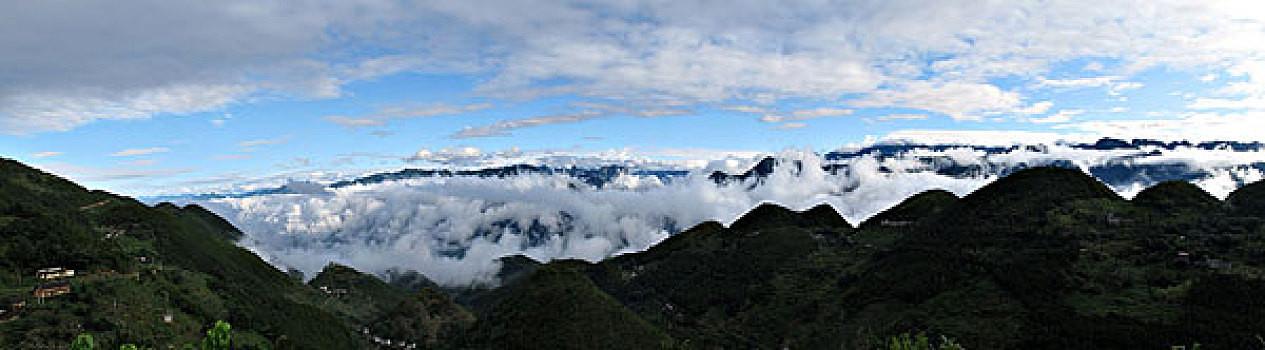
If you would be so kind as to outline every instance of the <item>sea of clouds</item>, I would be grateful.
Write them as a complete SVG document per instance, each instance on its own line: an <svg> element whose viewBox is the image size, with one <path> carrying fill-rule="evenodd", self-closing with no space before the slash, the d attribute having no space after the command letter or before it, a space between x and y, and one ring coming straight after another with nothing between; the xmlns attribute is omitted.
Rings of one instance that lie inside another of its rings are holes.
<svg viewBox="0 0 1265 350"><path fill-rule="evenodd" d="M1053 145L992 154L966 147L939 150L917 149L893 157L863 156L828 161L822 154L789 150L773 155L780 163L767 177L718 183L708 178L713 167L700 168L686 176L666 180L651 176L622 175L600 188L565 175L524 175L504 177L447 177L417 178L335 188L308 186L298 193L200 200L196 202L230 220L247 234L239 243L279 267L300 269L311 276L331 261L378 273L394 268L415 270L444 285L495 284L500 257L519 253L541 261L571 257L594 261L622 253L644 250L673 234L710 219L728 224L761 202L775 202L800 211L827 202L854 225L918 192L939 188L963 196L1013 170L1029 166L1058 163L1078 167L1090 174L1092 168L1111 164L1135 170L1126 183L1108 183L1126 198L1171 174L1148 175L1146 165L1177 165L1200 174L1193 182L1221 199L1240 185L1263 178L1261 171L1247 165L1265 161L1263 153L1181 148L1174 150L1092 150ZM936 170L952 166L976 169L960 174L940 174ZM834 174L822 168L835 167Z"/></svg>

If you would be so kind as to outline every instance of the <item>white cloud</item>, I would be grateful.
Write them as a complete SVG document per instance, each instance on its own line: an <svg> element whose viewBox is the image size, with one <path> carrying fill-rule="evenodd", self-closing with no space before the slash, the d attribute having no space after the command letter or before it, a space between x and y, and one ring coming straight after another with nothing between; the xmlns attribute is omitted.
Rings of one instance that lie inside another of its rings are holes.
<svg viewBox="0 0 1265 350"><path fill-rule="evenodd" d="M1265 153L1182 148L1140 158L1136 150L1104 151L1072 148L1055 140L1080 141L1073 135L1008 132L963 132L941 133L923 131L889 135L885 142L915 139L932 144L982 140L987 145L1007 139L1039 148L1018 147L1008 152L992 153L961 147L941 150L919 149L887 159L868 156L832 161L849 169L834 175L822 170L825 160L812 152L784 151L774 155L781 160L802 162L802 167L778 166L768 178L719 186L706 177L714 170L740 172L749 168L757 153L746 159L721 159L684 177L664 182L652 176L623 175L600 189L563 175L524 175L501 178L433 177L327 189L307 183L314 195L271 195L203 201L204 205L241 227L247 235L242 244L278 265L316 271L332 260L372 273L395 267L418 270L442 284L493 283L499 257L522 253L539 260L578 258L593 261L626 252L644 250L677 231L710 219L728 224L756 205L769 200L799 210L828 202L853 225L921 191L941 188L962 196L998 178L997 174L1032 165L1069 162L1083 169L1101 165L1130 166L1179 163L1209 173L1193 182L1221 198L1244 182L1263 179L1261 171L1242 165L1265 161ZM434 157L444 153L468 158L493 153L471 147L436 151L419 151L419 157ZM1154 182L1144 172L1138 182L1114 183L1115 189L1127 196ZM978 166L982 172L954 177L936 173L937 166ZM698 150L663 150L663 154L680 154L697 159L700 154L719 155ZM935 139L939 136L952 136L958 139Z"/></svg>
<svg viewBox="0 0 1265 350"><path fill-rule="evenodd" d="M1098 76L1094 77L1069 79L1049 79L1042 77L1038 78L1038 85L1044 86L1061 87L1073 87L1077 88L1084 87L1093 87L1108 86L1123 78L1120 76Z"/></svg>
<svg viewBox="0 0 1265 350"><path fill-rule="evenodd" d="M146 155L156 153L163 153L171 151L167 148L159 147L153 147L155 148L133 149L126 149L109 155L112 156L131 156Z"/></svg>
<svg viewBox="0 0 1265 350"><path fill-rule="evenodd" d="M803 119L813 118L832 117L848 115L853 113L854 111L850 109L824 107L819 108L803 109L794 110L790 113L792 117Z"/></svg>
<svg viewBox="0 0 1265 350"><path fill-rule="evenodd" d="M742 113L759 114L761 115L758 120L765 123L779 123L789 121L798 121L818 118L842 116L852 114L854 111L850 109L827 107L804 109L797 109L788 111L784 111L769 107L754 106L746 105L732 105L723 107L723 109ZM803 123L790 123L795 125L799 125Z"/></svg>
<svg viewBox="0 0 1265 350"><path fill-rule="evenodd" d="M1082 114L1085 110L1065 109L1047 116L1030 118L1029 121L1033 123L1043 124L1058 123L1065 123L1071 121L1072 117Z"/></svg>
<svg viewBox="0 0 1265 350"><path fill-rule="evenodd" d="M853 106L866 107L897 107L912 108L945 114L956 120L982 120L986 116L1028 111L1034 107L1041 109L1048 108L1048 104L1042 103L1027 105L1023 102L1020 94L1013 91L1005 91L992 84L964 83L937 83L913 81L893 90L880 91L860 100L850 102Z"/></svg>
<svg viewBox="0 0 1265 350"><path fill-rule="evenodd" d="M457 132L449 136L449 138L458 139L476 138L508 136L510 131L523 128L562 123L572 123L579 122L596 118L604 118L605 116L593 114L594 115L562 115L509 119L496 122L491 124L479 126L468 126Z"/></svg>
<svg viewBox="0 0 1265 350"><path fill-rule="evenodd" d="M648 101L631 104L627 103L620 103L585 101L570 102L570 106L585 114L598 114L614 116L631 116L645 118L690 114L694 111L689 108L683 108L679 102L675 101Z"/></svg>
<svg viewBox="0 0 1265 350"><path fill-rule="evenodd" d="M475 282L493 282L497 257L518 253L544 260L569 257L596 260L623 252L642 250L669 236L669 229L682 230L704 220L719 220L728 223L759 202L771 199L801 210L823 202L831 203L853 222L895 203L899 199L929 188L945 188L962 194L989 180L985 179L953 179L933 174L881 174L872 159L858 163L854 176L832 176L821 170L820 158L807 152L784 152L779 156L803 161L805 171L795 173L794 167L778 167L776 175L755 188L744 184L717 186L704 173L666 183L651 177L624 176L600 190L564 176L519 176L503 178L431 178L340 188L323 195L285 195L215 200L202 203L248 232L243 244L276 264L315 271L331 260L375 272L394 267L417 269L438 282L455 286ZM533 224L548 230L548 234L522 232ZM453 150L465 154L484 153L473 151Z"/></svg>
<svg viewBox="0 0 1265 350"><path fill-rule="evenodd" d="M381 109L372 115L350 116L327 116L322 119L347 128L354 129L362 127L380 127L388 125L388 120L395 119L439 116L444 115L455 116L486 109L492 107L492 103L478 103L455 106L441 103L416 107L402 106L395 106Z"/></svg>
<svg viewBox="0 0 1265 350"><path fill-rule="evenodd" d="M225 113L219 117L211 120L211 123L216 127L223 127L226 123L230 119L234 116L230 113Z"/></svg>
<svg viewBox="0 0 1265 350"><path fill-rule="evenodd" d="M50 157L60 155L63 153L61 152L54 151L51 151L47 152L40 152L32 154L31 153L31 157L35 158L39 158Z"/></svg>
<svg viewBox="0 0 1265 350"><path fill-rule="evenodd" d="M255 150L260 146L275 145L285 144L289 141L290 137L289 135L285 135L275 138L259 139L240 141L237 144L240 149L245 152L251 152Z"/></svg>
<svg viewBox="0 0 1265 350"><path fill-rule="evenodd" d="M778 123L786 120L787 118L781 115L762 115L758 120L765 123Z"/></svg>
<svg viewBox="0 0 1265 350"><path fill-rule="evenodd" d="M1100 121L1090 121L1060 125L1055 128L1072 130L1099 135L1123 138L1146 138L1170 140L1212 141L1220 140L1239 141L1265 141L1265 137L1258 130L1265 130L1265 116L1258 114L1225 114L1203 113L1187 113L1177 118L1167 119Z"/></svg>
<svg viewBox="0 0 1265 350"><path fill-rule="evenodd" d="M895 115L884 115L873 118L880 121L899 120L916 120L929 119L930 117L926 115L906 114L899 114Z"/></svg>
<svg viewBox="0 0 1265 350"><path fill-rule="evenodd" d="M285 162L281 163L275 165L276 168L289 170L296 169L306 168L311 166L313 162L310 158L304 157L295 157Z"/></svg>
<svg viewBox="0 0 1265 350"><path fill-rule="evenodd" d="M493 156L486 154L480 149L475 147L457 147L455 148L446 148L433 151L429 149L425 148L420 149L411 156L406 158L405 161L413 162L426 161L442 163L451 163L466 160L481 159ZM517 149L511 151L517 153Z"/></svg>
<svg viewBox="0 0 1265 350"><path fill-rule="evenodd" d="M725 106L721 109L744 113L759 114L770 114L775 113L773 109L767 107L744 105L733 105L729 106Z"/></svg>
<svg viewBox="0 0 1265 350"><path fill-rule="evenodd" d="M910 142L922 144L950 144L965 145L1006 146L1018 144L1029 144L1042 143L1051 144L1062 141L1082 142L1084 141L1093 142L1095 135L1068 133L1064 134L1056 133L1035 132L1016 130L900 130L886 135L879 140L890 142Z"/></svg>
<svg viewBox="0 0 1265 350"><path fill-rule="evenodd" d="M250 94L255 88L244 85L193 85L186 84L151 88L139 91L110 92L108 97L92 92L55 93L27 91L4 95L4 87L0 85L0 129L0 133L17 135L48 131L64 131L97 119L128 119L145 118L160 114L182 114L208 110L226 105Z"/></svg>
<svg viewBox="0 0 1265 350"><path fill-rule="evenodd" d="M671 109L746 100L769 104L785 99L810 99L840 106L859 95L858 105L922 109L962 120L979 120L1007 114L1029 114L1028 91L1004 91L988 83L995 78L1031 79L1050 75L1052 65L1090 58L1086 71L1104 68L1097 60L1106 56L1121 79L1082 78L1044 81L1046 87L1106 84L1113 95L1140 85L1122 80L1146 68L1163 67L1206 75L1206 70L1249 65L1265 53L1265 21L1255 0L1146 2L1074 0L1049 3L910 0L784 3L740 0L719 8L706 1L576 3L565 1L322 2L318 5L231 0L177 5L161 2L118 3L94 1L71 6L54 2L7 3L4 13L22 14L0 20L0 66L11 72L0 84L0 131L10 135L65 130L100 119L135 118L203 112L262 99L304 99L343 96L345 84L405 72L479 75L478 95L527 97L572 96L601 98L628 103L664 100L684 102ZM1193 108L1261 108L1259 91L1250 96L1215 96ZM382 124L345 116L330 120L356 126ZM1232 83L1226 93L1256 89ZM365 56L363 52L391 52L387 55Z"/></svg>
<svg viewBox="0 0 1265 350"><path fill-rule="evenodd" d="M786 122L774 128L780 130L790 130L806 128L808 126L806 123L790 122Z"/></svg>
<svg viewBox="0 0 1265 350"><path fill-rule="evenodd" d="M1125 91L1141 88L1145 85L1137 82L1123 81L1126 77L1118 76L1095 76L1095 77L1064 79L1048 79L1044 77L1039 77L1037 83L1037 87L1074 88L1106 87L1110 96L1119 96Z"/></svg>

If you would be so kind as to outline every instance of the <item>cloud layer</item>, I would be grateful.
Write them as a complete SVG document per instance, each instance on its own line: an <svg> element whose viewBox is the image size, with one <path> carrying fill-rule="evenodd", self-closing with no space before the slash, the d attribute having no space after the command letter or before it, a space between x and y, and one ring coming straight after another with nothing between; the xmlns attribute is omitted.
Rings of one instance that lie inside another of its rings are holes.
<svg viewBox="0 0 1265 350"><path fill-rule="evenodd" d="M537 259L575 258L598 260L624 252L643 250L678 231L707 220L730 222L760 202L773 201L799 210L827 202L854 224L914 194L931 189L945 189L962 196L1018 168L1045 164L1073 166L1097 175L1127 197L1157 181L1173 178L1189 179L1220 198L1244 183L1262 179L1263 152L1220 149L1172 148L1094 150L1055 144L998 151L975 147L912 148L895 154L869 153L843 157L791 151L774 155L784 165L798 162L804 166L778 166L770 176L719 185L707 177L712 169L735 168L732 164L718 164L676 179L626 173L599 188L567 175L523 175L504 177L450 177L418 178L285 194L208 200L201 203L231 220L248 234L241 243L276 264L314 272L332 260L372 272L397 267L415 269L444 284L495 283L496 257L522 253ZM477 150L441 150L418 157L460 157L484 155Z"/></svg>
<svg viewBox="0 0 1265 350"><path fill-rule="evenodd" d="M1044 113L1051 105L1031 95L1037 90L1106 87L1114 94L1141 86L1128 80L1132 74L1156 67L1221 71L1200 80L1224 85L1211 96L1200 96L1189 108L1262 111L1265 75L1259 60L1265 48L1265 7L1254 0L1196 1L1191 0L1012 2L897 0L796 1L621 1L584 4L566 1L361 1L357 2L151 1L117 2L96 0L71 4L45 1L8 3L0 13L0 39L0 130L11 135L69 129L99 119L193 113L262 100L342 97L346 84L398 73L466 74L476 78L475 94L497 98L530 99L546 96L577 96L639 105L638 111L740 101L768 104L784 99L809 99L849 107L892 107L917 109L963 120ZM454 137L498 136L515 128L570 121L578 117L526 117L459 131ZM389 113L366 116L331 116L328 120L350 127L379 126L395 116ZM1053 77L1051 69L1058 64L1090 60L1076 77ZM1015 89L998 86L997 78L1030 83Z"/></svg>

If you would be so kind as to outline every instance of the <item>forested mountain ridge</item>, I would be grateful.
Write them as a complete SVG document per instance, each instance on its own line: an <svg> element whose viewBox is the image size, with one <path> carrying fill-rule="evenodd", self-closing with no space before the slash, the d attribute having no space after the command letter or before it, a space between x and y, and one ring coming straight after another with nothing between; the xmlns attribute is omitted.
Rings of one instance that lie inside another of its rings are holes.
<svg viewBox="0 0 1265 350"><path fill-rule="evenodd" d="M1223 202L1184 182L1160 183L1127 201L1078 169L1036 168L1019 171L961 198L944 191L923 192L854 226L827 205L797 212L772 204L761 204L728 227L715 222L702 223L641 252L621 255L596 263L573 260L538 263L522 257L506 257L500 287L435 289L426 281L390 284L344 266L331 265L305 285L231 243L241 232L203 209L162 204L151 208L125 197L90 190L9 160L0 160L0 253L5 257L1 279L5 300L27 300L25 307L8 309L0 326L0 344L7 348L64 347L76 334L91 333L106 344L136 343L149 348L192 343L213 319L233 322L235 348L549 348L553 349L608 348L886 348L895 335L920 332L953 339L971 349L1158 349L1198 343L1205 349L1261 348L1265 322L1265 236L1262 182L1244 186ZM46 266L80 270L70 282L71 293L37 300L30 293L42 285L33 272Z"/></svg>
<svg viewBox="0 0 1265 350"><path fill-rule="evenodd" d="M229 320L236 329L235 343L241 348L346 348L355 346L352 330L329 313L301 300L314 292L230 241L241 233L219 217L195 206L181 208L167 203L152 208L132 199L98 191L89 191L73 183L7 159L0 159L0 256L0 284L3 290L5 321L0 326L0 347L15 349L65 347L79 333L92 334L99 344L133 343L152 348L195 343L214 320ZM35 270L48 268L74 269L74 275L50 280L37 278ZM39 298L40 290L50 290L64 284L69 293Z"/></svg>

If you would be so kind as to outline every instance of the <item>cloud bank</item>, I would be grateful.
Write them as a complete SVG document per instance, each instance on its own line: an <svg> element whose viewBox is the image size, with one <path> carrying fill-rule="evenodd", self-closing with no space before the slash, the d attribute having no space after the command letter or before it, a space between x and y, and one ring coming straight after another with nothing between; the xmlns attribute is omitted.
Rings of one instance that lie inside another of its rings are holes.
<svg viewBox="0 0 1265 350"><path fill-rule="evenodd" d="M376 273L391 268L415 269L444 284L496 283L497 257L522 253L537 259L578 258L594 261L625 252L642 251L674 233L710 219L727 223L761 202L772 201L800 210L827 202L854 224L912 195L930 189L945 189L962 196L1016 169L1049 164L1082 168L1128 197L1150 184L1167 179L1188 179L1221 198L1240 185L1264 178L1265 153L1224 148L1156 147L1097 149L1054 144L1000 149L968 146L908 147L884 154L881 147L822 155L809 152L786 151L773 155L780 163L768 176L718 183L708 178L713 169L735 169L732 159L670 179L626 171L599 187L566 175L524 174L500 177L442 177L414 178L323 189L311 183L291 183L304 190L279 194L205 200L199 202L232 221L248 234L241 244L275 264L315 272L331 260ZM457 156L478 153L471 150L439 151Z"/></svg>
<svg viewBox="0 0 1265 350"><path fill-rule="evenodd" d="M787 99L811 99L845 107L901 107L943 114L958 120L978 120L997 116L1042 114L1050 105L1031 96L1041 89L1107 88L1112 95L1141 86L1131 80L1136 73L1158 67L1192 72L1219 89L1192 102L1190 109L1262 111L1265 74L1259 59L1265 51L1265 8L1256 0L1222 0L1004 2L903 0L775 1L623 1L592 3L543 0L259 2L255 1L87 1L72 3L40 1L6 3L0 14L0 76L0 133L24 134L71 129L94 120L202 112L262 100L298 100L344 96L347 84L400 73L467 75L476 81L472 92L480 96L524 100L548 96L574 96L635 104L647 111L749 100L766 106ZM485 137L548 122L526 119L462 131L456 137ZM391 115L331 116L328 120L351 128L383 125ZM1085 67L1076 77L1054 74L1052 67L1069 61ZM997 79L1017 79L1026 85L1017 90L998 86Z"/></svg>

